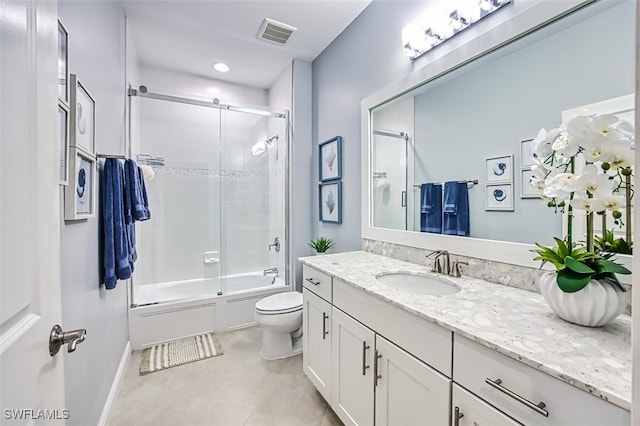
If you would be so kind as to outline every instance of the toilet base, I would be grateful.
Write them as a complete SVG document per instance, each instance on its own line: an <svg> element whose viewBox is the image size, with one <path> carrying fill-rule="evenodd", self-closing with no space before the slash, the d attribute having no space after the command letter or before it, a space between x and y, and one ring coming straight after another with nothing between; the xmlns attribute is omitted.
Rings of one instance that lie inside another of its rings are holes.
<svg viewBox="0 0 640 426"><path fill-rule="evenodd" d="M273 360L285 358L297 355L302 353L302 338L293 338L291 333L274 332L272 331L263 329L262 347L260 353L262 358L266 360Z"/></svg>

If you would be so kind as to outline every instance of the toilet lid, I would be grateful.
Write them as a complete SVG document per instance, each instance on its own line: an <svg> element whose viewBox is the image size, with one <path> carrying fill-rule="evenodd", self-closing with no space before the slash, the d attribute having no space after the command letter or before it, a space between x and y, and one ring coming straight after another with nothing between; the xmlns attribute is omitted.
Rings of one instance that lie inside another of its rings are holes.
<svg viewBox="0 0 640 426"><path fill-rule="evenodd" d="M258 301L255 306L258 311L270 313L285 313L298 310L302 308L303 302L302 294L299 292L291 291L289 292L285 292L272 295Z"/></svg>

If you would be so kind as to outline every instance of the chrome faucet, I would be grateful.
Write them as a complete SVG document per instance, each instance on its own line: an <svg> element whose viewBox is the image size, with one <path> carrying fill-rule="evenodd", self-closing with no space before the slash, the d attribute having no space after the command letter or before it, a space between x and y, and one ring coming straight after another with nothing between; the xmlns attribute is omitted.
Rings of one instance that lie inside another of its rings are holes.
<svg viewBox="0 0 640 426"><path fill-rule="evenodd" d="M450 259L449 252L445 250L439 250L432 252L425 257L429 258L434 257L434 262L432 268L432 272L441 273L449 275L450 273Z"/></svg>
<svg viewBox="0 0 640 426"><path fill-rule="evenodd" d="M273 243L268 246L270 252L272 247L274 248L276 252L279 252L280 250L280 241L278 237L275 237Z"/></svg>
<svg viewBox="0 0 640 426"><path fill-rule="evenodd" d="M273 267L275 268L270 268L263 270L263 276L272 275L278 276L279 272L279 271L277 267Z"/></svg>

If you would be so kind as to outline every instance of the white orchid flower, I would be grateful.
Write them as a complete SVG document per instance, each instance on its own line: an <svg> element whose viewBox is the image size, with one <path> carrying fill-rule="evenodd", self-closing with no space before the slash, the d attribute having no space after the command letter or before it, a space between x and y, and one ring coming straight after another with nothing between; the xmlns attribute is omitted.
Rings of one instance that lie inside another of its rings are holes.
<svg viewBox="0 0 640 426"><path fill-rule="evenodd" d="M551 146L553 142L560 132L560 129L553 129L548 132L543 128L539 131L538 135L534 139L531 144L531 149L534 154L539 158L546 158L553 153Z"/></svg>
<svg viewBox="0 0 640 426"><path fill-rule="evenodd" d="M605 210L604 202L596 198L574 198L570 203L573 208L580 210L584 210L587 212L599 212Z"/></svg>
<svg viewBox="0 0 640 426"><path fill-rule="evenodd" d="M559 173L554 176L545 180L545 186L543 190L544 196L561 200L568 200L572 192L574 192L575 175L571 173Z"/></svg>
<svg viewBox="0 0 640 426"><path fill-rule="evenodd" d="M531 169L535 177L543 180L548 177L550 173L554 170L553 168L545 164L537 162L539 163L531 165Z"/></svg>
<svg viewBox="0 0 640 426"><path fill-rule="evenodd" d="M567 125L567 130L569 134L575 138L580 140L589 139L593 137L591 126L592 118L587 116L576 116L569 121Z"/></svg>
<svg viewBox="0 0 640 426"><path fill-rule="evenodd" d="M602 199L603 204L606 210L613 211L619 210L625 207L625 197L623 196L612 195L612 196Z"/></svg>
<svg viewBox="0 0 640 426"><path fill-rule="evenodd" d="M626 121L622 120L621 120L616 124L614 125L614 129L618 132L623 135L624 138L631 140L633 140L635 135L635 131L634 126L630 123Z"/></svg>
<svg viewBox="0 0 640 426"><path fill-rule="evenodd" d="M608 175L599 172L598 166L590 164L585 166L583 172L575 181L575 190L579 195L589 194L598 199L602 199L610 197L615 186L615 182L609 179Z"/></svg>
<svg viewBox="0 0 640 426"><path fill-rule="evenodd" d="M567 158L574 157L578 153L580 146L577 142L576 138L574 138L567 132L562 132L556 138L552 145L552 149L557 152L561 152L562 157Z"/></svg>
<svg viewBox="0 0 640 426"><path fill-rule="evenodd" d="M612 143L608 149L606 161L610 164L612 169L622 168L632 166L634 162L634 149L629 139L622 139Z"/></svg>

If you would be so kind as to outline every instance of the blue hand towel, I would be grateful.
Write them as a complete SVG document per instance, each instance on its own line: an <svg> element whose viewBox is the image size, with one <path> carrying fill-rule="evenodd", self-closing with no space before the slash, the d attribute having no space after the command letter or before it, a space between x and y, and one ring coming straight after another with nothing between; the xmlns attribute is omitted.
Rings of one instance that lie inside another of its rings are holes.
<svg viewBox="0 0 640 426"><path fill-rule="evenodd" d="M144 174L142 168L138 166L137 168L138 172L138 178L140 185L142 195L143 199L143 203L145 212L146 219L144 220L147 220L151 218L151 214L149 206L147 193L146 186L144 179Z"/></svg>
<svg viewBox="0 0 640 426"><path fill-rule="evenodd" d="M128 190L127 188L128 205L126 206L128 211L126 216L129 224L129 219L132 221L143 221L149 219L145 205L144 197L139 178L138 167L135 161L128 159L125 163L125 180Z"/></svg>
<svg viewBox="0 0 640 426"><path fill-rule="evenodd" d="M128 237L125 226L124 209L124 183L123 178L124 172L121 163L115 159L105 159L104 174L102 181L104 186L102 207L103 211L104 247L104 279L106 290L115 288L118 279L128 279L131 275L131 270L129 262L129 248Z"/></svg>
<svg viewBox="0 0 640 426"><path fill-rule="evenodd" d="M458 182L454 181L445 182L444 191L444 206L443 211L444 215L443 226L443 233L447 235L469 236L470 229L468 191L467 182L463 181Z"/></svg>
<svg viewBox="0 0 640 426"><path fill-rule="evenodd" d="M420 222L421 232L438 233L442 233L442 185L438 183L426 183L421 185L421 207Z"/></svg>

